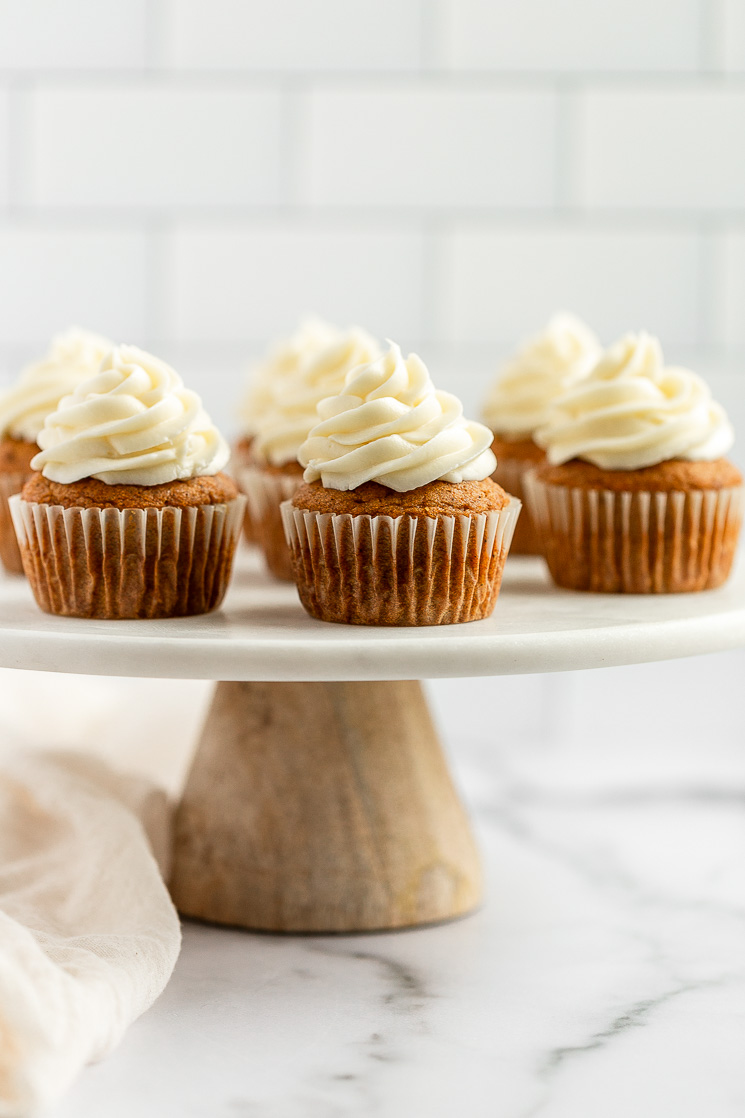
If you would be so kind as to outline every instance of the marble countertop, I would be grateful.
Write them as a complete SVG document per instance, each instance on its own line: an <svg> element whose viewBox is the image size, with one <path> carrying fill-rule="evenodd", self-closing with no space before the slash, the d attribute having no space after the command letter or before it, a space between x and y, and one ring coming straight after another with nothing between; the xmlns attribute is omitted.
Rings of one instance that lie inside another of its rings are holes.
<svg viewBox="0 0 745 1118"><path fill-rule="evenodd" d="M437 686L442 720L453 751L457 774L474 814L487 869L487 898L481 912L455 923L411 932L350 937L274 937L188 924L175 977L155 1007L132 1027L118 1051L83 1075L53 1118L335 1118L339 1116L513 1118L740 1118L745 1109L745 759L739 722L710 742L700 735L674 741L634 732L634 670L616 679L621 737L581 735L575 720L572 734L547 746L544 735L507 742L484 726L484 703L471 702L465 683ZM663 700L689 693L696 670L675 668ZM595 687L610 687L606 673L592 673Z"/></svg>

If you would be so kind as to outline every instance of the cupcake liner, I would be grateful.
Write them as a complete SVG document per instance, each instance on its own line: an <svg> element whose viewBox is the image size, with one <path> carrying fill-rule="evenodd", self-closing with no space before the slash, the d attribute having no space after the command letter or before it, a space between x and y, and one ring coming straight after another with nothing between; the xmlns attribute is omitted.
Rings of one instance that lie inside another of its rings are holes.
<svg viewBox="0 0 745 1118"><path fill-rule="evenodd" d="M263 550L267 566L274 577L287 581L294 581L292 562L285 536L280 509L282 502L293 497L303 482L302 474L290 474L274 473L257 466L249 466L238 470L238 484L247 498L247 510L256 536L256 540Z"/></svg>
<svg viewBox="0 0 745 1118"><path fill-rule="evenodd" d="M545 556L552 576L557 585L572 589L600 592L647 593L691 592L720 586L730 574L745 507L745 488L741 486L716 490L698 490L665 492L592 490L545 484L531 472L526 479L526 498L542 539Z"/></svg>
<svg viewBox="0 0 745 1118"><path fill-rule="evenodd" d="M44 612L78 617L111 619L172 617L206 613L218 607L227 588L243 516L245 499L242 495L227 503L190 508L136 509L67 508L27 502L14 495L10 505L25 571L38 604Z"/></svg>
<svg viewBox="0 0 745 1118"><path fill-rule="evenodd" d="M240 443L234 445L232 459L229 465L229 470L242 492L241 475L242 471L250 466L250 449ZM252 516L248 501L246 501L243 525L243 534L245 542L252 545L259 544L259 537L257 527Z"/></svg>
<svg viewBox="0 0 745 1118"><path fill-rule="evenodd" d="M321 513L295 508L289 500L282 503L282 515L301 601L311 615L322 620L365 625L433 625L478 620L491 614L498 596L504 565L520 510L520 502L513 498L505 509L479 514L420 518Z"/></svg>
<svg viewBox="0 0 745 1118"><path fill-rule="evenodd" d="M8 574L23 574L23 565L13 524L9 501L14 495L19 494L25 483L32 475L30 471L25 472L0 473L0 560Z"/></svg>
<svg viewBox="0 0 745 1118"><path fill-rule="evenodd" d="M516 527L509 554L528 556L544 554L540 537L525 501L524 484L525 475L536 463L529 460L506 457L503 453L498 456L498 467L492 477L507 493L523 502L523 508Z"/></svg>

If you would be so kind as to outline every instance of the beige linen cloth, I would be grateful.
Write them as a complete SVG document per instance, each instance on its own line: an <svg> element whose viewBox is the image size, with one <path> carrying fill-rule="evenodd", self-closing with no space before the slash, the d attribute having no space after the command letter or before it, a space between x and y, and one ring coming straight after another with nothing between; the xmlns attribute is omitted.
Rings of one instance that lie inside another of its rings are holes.
<svg viewBox="0 0 745 1118"><path fill-rule="evenodd" d="M23 752L0 752L0 1117L35 1115L61 1096L85 1064L103 1056L117 1044L129 1024L153 1003L171 976L180 948L180 923L165 886L170 835L169 810L165 794L148 781L118 774L93 756Z"/></svg>

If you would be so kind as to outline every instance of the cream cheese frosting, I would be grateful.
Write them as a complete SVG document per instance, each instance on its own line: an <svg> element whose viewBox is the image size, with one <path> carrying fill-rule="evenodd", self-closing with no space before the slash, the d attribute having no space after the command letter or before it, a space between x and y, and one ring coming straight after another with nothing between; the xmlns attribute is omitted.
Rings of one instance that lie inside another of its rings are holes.
<svg viewBox="0 0 745 1118"><path fill-rule="evenodd" d="M301 322L299 328L288 338L273 346L265 358L253 369L249 385L239 411L244 434L253 438L266 415L271 411L281 382L287 377L297 374L304 362L333 344L340 332L332 325L317 317L308 317Z"/></svg>
<svg viewBox="0 0 745 1118"><path fill-rule="evenodd" d="M722 407L712 399L708 385L689 369L665 365L659 340L645 333L627 335L610 347L588 376L557 399L546 424L536 433L536 441L545 448L549 462L557 465L578 457L604 469L634 470L673 459L715 460L726 455L734 441L733 429Z"/></svg>
<svg viewBox="0 0 745 1118"><path fill-rule="evenodd" d="M186 388L178 374L166 363L136 347L123 345L108 352L98 372L61 400L57 409L48 417L38 439L41 449L30 465L51 480L65 485L91 476L108 484L149 486L218 473L229 461L229 447L207 415L197 394Z"/></svg>
<svg viewBox="0 0 745 1118"><path fill-rule="evenodd" d="M551 403L572 384L586 375L602 354L602 349L596 335L578 318L565 312L552 317L543 331L525 343L502 367L483 408L483 418L490 428L500 435L516 439L530 438L535 430L546 422Z"/></svg>
<svg viewBox="0 0 745 1118"><path fill-rule="evenodd" d="M300 449L299 460L306 468L303 476L308 483L320 479L324 487L347 491L373 480L398 492L409 491L437 480L456 483L469 480L484 480L494 472L497 462L491 450L492 432L482 424L464 419L461 402L452 394L436 390L425 365L415 353L404 359L398 346L390 342L388 351L375 360L349 373L342 393L318 403L319 420Z"/></svg>
<svg viewBox="0 0 745 1118"><path fill-rule="evenodd" d="M62 398L70 393L83 381L95 373L107 352L113 348L114 343L103 337L75 327L54 337L47 353L42 360L24 369L15 385L0 396L0 436L6 436L35 443L47 416L54 411Z"/></svg>
<svg viewBox="0 0 745 1118"><path fill-rule="evenodd" d="M287 362L282 372L275 376L271 386L271 396L256 424L252 452L257 458L275 466L297 461L298 451L317 421L317 407L320 401L341 391L350 370L373 361L380 353L379 343L358 327L353 327L343 331L323 323L318 323L305 331L305 349L299 348L295 360Z"/></svg>

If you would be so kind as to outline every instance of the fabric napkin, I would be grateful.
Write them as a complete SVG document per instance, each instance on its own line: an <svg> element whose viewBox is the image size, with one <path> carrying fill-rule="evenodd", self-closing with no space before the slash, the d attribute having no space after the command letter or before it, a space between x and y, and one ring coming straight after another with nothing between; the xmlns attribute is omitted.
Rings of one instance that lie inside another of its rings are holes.
<svg viewBox="0 0 745 1118"><path fill-rule="evenodd" d="M97 759L71 754L31 754L18 752L0 755L0 1118L34 1115L60 1097L86 1063L102 1057L119 1042L128 1025L154 1002L171 976L180 948L180 925L166 888L170 842L169 806L165 794L146 781L114 772Z"/></svg>

